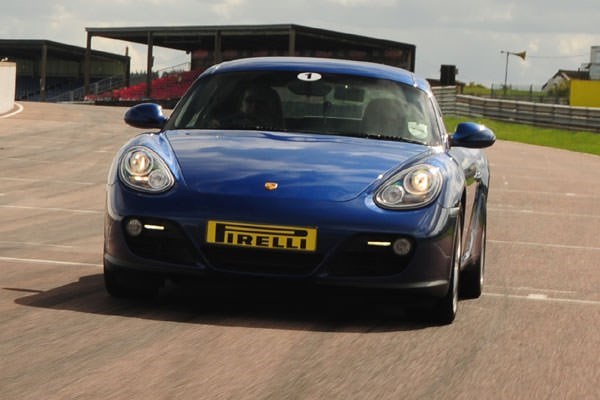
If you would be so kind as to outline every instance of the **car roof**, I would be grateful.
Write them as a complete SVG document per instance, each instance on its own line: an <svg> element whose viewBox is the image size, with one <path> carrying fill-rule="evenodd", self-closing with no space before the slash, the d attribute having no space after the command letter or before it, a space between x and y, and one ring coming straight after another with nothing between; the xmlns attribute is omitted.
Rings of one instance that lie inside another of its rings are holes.
<svg viewBox="0 0 600 400"><path fill-rule="evenodd" d="M255 58L247 58L228 61L215 65L207 70L203 75L247 71L290 71L347 74L390 80L416 87L431 95L431 89L427 81L417 77L414 73L400 68L387 65L369 62L323 58L297 57L257 57Z"/></svg>

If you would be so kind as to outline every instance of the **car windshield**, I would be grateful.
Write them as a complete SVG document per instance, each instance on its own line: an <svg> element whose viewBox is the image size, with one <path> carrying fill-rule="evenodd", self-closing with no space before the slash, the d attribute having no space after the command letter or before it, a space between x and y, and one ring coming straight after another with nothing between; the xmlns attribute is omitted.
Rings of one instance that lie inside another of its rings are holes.
<svg viewBox="0 0 600 400"><path fill-rule="evenodd" d="M439 145L439 135L431 101L424 92L414 87L389 80L339 74L283 71L253 71L249 72L235 72L209 75L198 80L175 109L166 129L260 130L316 133L362 137L375 139L408 141L429 145Z"/></svg>

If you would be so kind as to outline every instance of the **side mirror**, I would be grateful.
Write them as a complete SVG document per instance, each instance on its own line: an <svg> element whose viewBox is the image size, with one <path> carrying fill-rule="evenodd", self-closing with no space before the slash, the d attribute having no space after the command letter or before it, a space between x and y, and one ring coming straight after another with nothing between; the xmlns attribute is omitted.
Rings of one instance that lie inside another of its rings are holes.
<svg viewBox="0 0 600 400"><path fill-rule="evenodd" d="M167 121L168 119L162 112L162 108L160 105L152 103L143 103L132 107L125 113L124 119L127 124L136 128L151 129L162 129Z"/></svg>
<svg viewBox="0 0 600 400"><path fill-rule="evenodd" d="M484 148L493 145L496 139L495 134L489 129L483 125L471 122L459 123L455 133L450 138L450 142L451 146L455 147L478 148Z"/></svg>

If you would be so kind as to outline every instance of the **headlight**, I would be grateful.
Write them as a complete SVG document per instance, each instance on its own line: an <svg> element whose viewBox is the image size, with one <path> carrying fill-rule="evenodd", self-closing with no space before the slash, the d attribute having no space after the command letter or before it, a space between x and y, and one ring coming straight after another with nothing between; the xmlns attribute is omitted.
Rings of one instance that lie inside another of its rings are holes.
<svg viewBox="0 0 600 400"><path fill-rule="evenodd" d="M442 175L440 171L437 167L426 164L419 164L397 174L384 183L375 195L375 201L381 208L396 209L401 209L416 208L424 206L432 202L438 195L442 186Z"/></svg>
<svg viewBox="0 0 600 400"><path fill-rule="evenodd" d="M172 174L166 164L156 153L149 149L144 147L136 147L127 151L120 160L120 178L126 185L134 189L151 193L159 193L170 189L174 183L174 179Z"/></svg>

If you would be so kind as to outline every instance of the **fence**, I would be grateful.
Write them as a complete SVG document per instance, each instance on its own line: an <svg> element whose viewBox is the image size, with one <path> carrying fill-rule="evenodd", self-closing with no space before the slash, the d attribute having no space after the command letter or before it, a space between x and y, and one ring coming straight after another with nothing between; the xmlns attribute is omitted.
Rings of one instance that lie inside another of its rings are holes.
<svg viewBox="0 0 600 400"><path fill-rule="evenodd" d="M438 103L442 111L446 115L456 115L457 91L456 86L444 86L442 87L431 87L434 93Z"/></svg>
<svg viewBox="0 0 600 400"><path fill-rule="evenodd" d="M89 89L91 94L96 95L110 91L114 89L119 89L124 87L126 82L123 76L117 75L119 76L113 76L91 83ZM85 98L84 86L76 89L66 91L57 95L47 97L47 101L52 102L64 102L83 101ZM188 62L169 67L153 72L152 79L178 72L190 70L191 63ZM146 81L146 73L135 73L130 76L129 86L132 86Z"/></svg>
<svg viewBox="0 0 600 400"><path fill-rule="evenodd" d="M110 90L118 87L122 87L125 83L124 77L120 76L112 76L90 84L90 88L93 93L96 94ZM67 91L54 96L49 96L47 99L48 102L67 102L80 101L84 100L85 93L84 91L84 87L79 87L79 88Z"/></svg>
<svg viewBox="0 0 600 400"><path fill-rule="evenodd" d="M539 126L600 132L600 108L582 107L574 107L563 105L535 103L530 102L494 99L464 95L457 95L454 87L441 87L433 89L443 112L448 115L461 115L479 118L484 117L504 121L521 123Z"/></svg>

